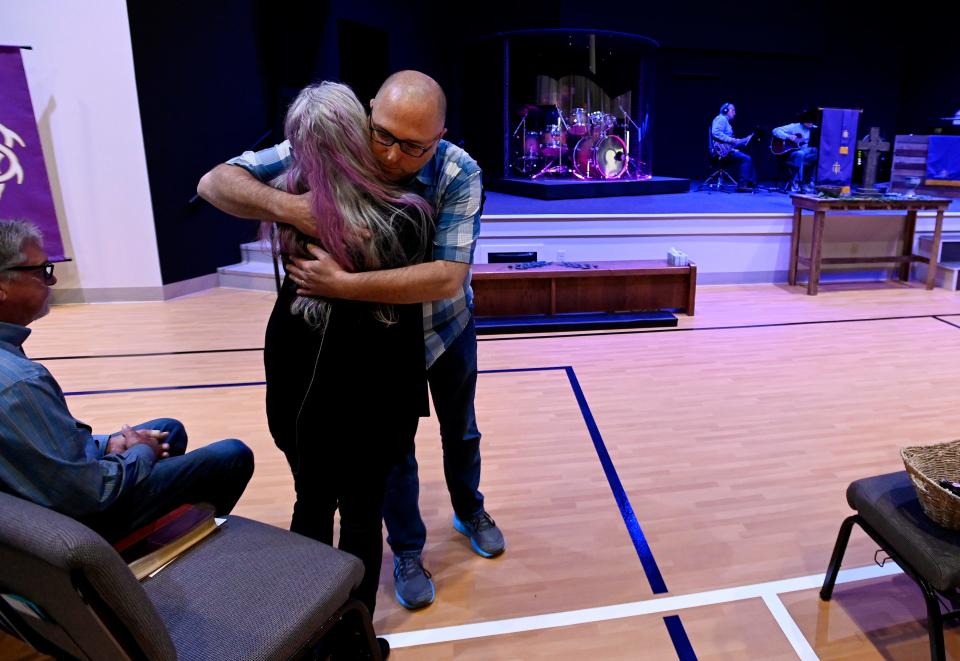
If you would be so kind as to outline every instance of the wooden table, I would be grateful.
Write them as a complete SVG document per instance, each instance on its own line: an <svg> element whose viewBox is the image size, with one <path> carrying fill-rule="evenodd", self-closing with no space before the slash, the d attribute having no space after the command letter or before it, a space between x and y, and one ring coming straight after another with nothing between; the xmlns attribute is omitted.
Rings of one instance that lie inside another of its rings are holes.
<svg viewBox="0 0 960 661"><path fill-rule="evenodd" d="M927 197L905 198L825 198L809 195L792 194L791 198L794 208L791 244L791 257L788 283L796 286L798 263L807 266L809 270L807 289L809 295L817 295L822 264L848 264L899 263L899 280L908 281L911 262L928 263L926 289L933 289L935 280L944 213L951 203L949 199ZM822 258L822 245L825 221L830 212L848 212L853 211L905 211L901 255L893 256ZM917 214L920 210L936 210L935 228L930 258L912 253ZM799 257L801 214L804 209L814 214L810 258Z"/></svg>
<svg viewBox="0 0 960 661"><path fill-rule="evenodd" d="M474 292L475 313L478 317L587 312L608 312L677 309L693 316L695 303L696 265L691 263L687 266L669 266L665 260L591 261L598 268L580 269L553 263L537 268L516 270L516 264L478 264L473 266L472 285Z"/></svg>

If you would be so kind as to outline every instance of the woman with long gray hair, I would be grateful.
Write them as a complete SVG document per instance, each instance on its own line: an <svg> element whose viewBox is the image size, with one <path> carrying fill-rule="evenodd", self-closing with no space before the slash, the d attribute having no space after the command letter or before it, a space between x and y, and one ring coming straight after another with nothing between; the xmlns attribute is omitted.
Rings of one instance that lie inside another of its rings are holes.
<svg viewBox="0 0 960 661"><path fill-rule="evenodd" d="M428 413L421 305L379 304L299 296L289 275L285 280L267 327L264 356L267 385L267 409L270 431L293 471L296 494L291 530L332 545L335 510L340 512L339 548L363 560L366 573L355 594L373 613L382 557L381 517L386 479L390 466L405 455L414 439L419 417ZM280 258L309 257L305 246L313 240L350 271L396 268L423 261L432 235L432 210L425 199L383 181L371 152L366 113L351 89L345 85L325 82L303 89L288 111L285 127L295 164L273 184L293 193L311 192L318 239L310 239L289 225L277 225L273 247Z"/></svg>

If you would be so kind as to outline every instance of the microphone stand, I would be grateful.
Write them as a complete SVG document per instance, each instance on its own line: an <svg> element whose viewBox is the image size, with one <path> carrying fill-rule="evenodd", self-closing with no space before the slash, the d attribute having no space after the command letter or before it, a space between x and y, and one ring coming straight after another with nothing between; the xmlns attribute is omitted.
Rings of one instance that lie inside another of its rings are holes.
<svg viewBox="0 0 960 661"><path fill-rule="evenodd" d="M513 166L516 171L518 169L525 174L524 170L524 166L526 154L525 152L526 122L527 114L524 113L519 124L517 126L512 135L515 139L519 135L520 139L519 144L519 159L514 161Z"/></svg>
<svg viewBox="0 0 960 661"><path fill-rule="evenodd" d="M632 162L630 155L630 129L626 127L626 121L637 130L637 136L638 146L641 145L644 139L643 130L633 119L627 111L620 104L619 109L623 114L625 122L626 144L626 152L625 157L627 160L626 168L628 173ZM638 168L634 165L634 179L638 178L639 174Z"/></svg>
<svg viewBox="0 0 960 661"><path fill-rule="evenodd" d="M554 161L550 161L541 171L531 177L531 179L536 179L545 174L562 175L570 173L570 169L563 165L563 150L566 146L563 140L566 134L566 130L568 126L558 105L554 104L558 111L558 132L556 148L558 152L558 158L557 165L553 165Z"/></svg>
<svg viewBox="0 0 960 661"><path fill-rule="evenodd" d="M558 104L554 104L558 111L558 117L560 134L559 155L558 165L556 169L558 174L565 174L566 171L562 161L563 148L566 147L564 137L568 128L568 126L563 116L563 113Z"/></svg>

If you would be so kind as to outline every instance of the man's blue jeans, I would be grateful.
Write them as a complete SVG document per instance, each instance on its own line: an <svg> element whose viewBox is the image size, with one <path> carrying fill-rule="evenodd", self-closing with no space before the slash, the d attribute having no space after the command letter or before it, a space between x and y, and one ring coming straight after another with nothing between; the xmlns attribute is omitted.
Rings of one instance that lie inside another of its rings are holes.
<svg viewBox="0 0 960 661"><path fill-rule="evenodd" d="M736 173L736 179L739 186L754 186L756 183L756 174L751 156L739 150L733 149L727 156L720 160L721 165L725 168L735 169Z"/></svg>
<svg viewBox="0 0 960 661"><path fill-rule="evenodd" d="M818 152L817 148L802 148L789 153L785 157L786 164L796 182L801 185L815 180L818 157ZM800 177L801 163L803 167L803 181L800 181Z"/></svg>
<svg viewBox="0 0 960 661"><path fill-rule="evenodd" d="M474 405L477 376L477 346L475 325L472 317L463 332L429 369L427 373L435 412L439 421L444 461L444 473L454 512L462 519L468 519L484 509L484 500L479 488L481 461L479 445L481 436L476 423ZM395 555L413 555L421 552L426 542L426 529L420 513L418 502L419 493L418 466L415 455L415 449L412 445L410 450L402 460L393 466L388 478L384 504L384 519L388 533L388 543Z"/></svg>
<svg viewBox="0 0 960 661"><path fill-rule="evenodd" d="M187 435L184 426L178 420L164 418L136 425L134 429L151 429L170 432L165 442L170 444L170 456L157 461L149 475L104 511L84 522L113 543L135 530L186 503L207 502L213 504L219 517L230 512L242 494L253 472L254 464L252 451L241 441L233 439L219 441L186 453Z"/></svg>

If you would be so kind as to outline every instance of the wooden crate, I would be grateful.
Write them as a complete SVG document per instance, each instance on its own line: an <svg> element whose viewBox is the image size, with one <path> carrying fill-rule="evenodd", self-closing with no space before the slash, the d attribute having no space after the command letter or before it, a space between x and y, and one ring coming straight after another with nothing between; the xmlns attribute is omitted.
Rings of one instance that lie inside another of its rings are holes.
<svg viewBox="0 0 960 661"><path fill-rule="evenodd" d="M942 197L960 198L960 188L954 186L930 185L926 183L926 171L929 135L897 135L895 139L893 161L892 166L890 191L902 193L906 191L905 178L911 176L921 177L921 184L917 192L923 194Z"/></svg>

